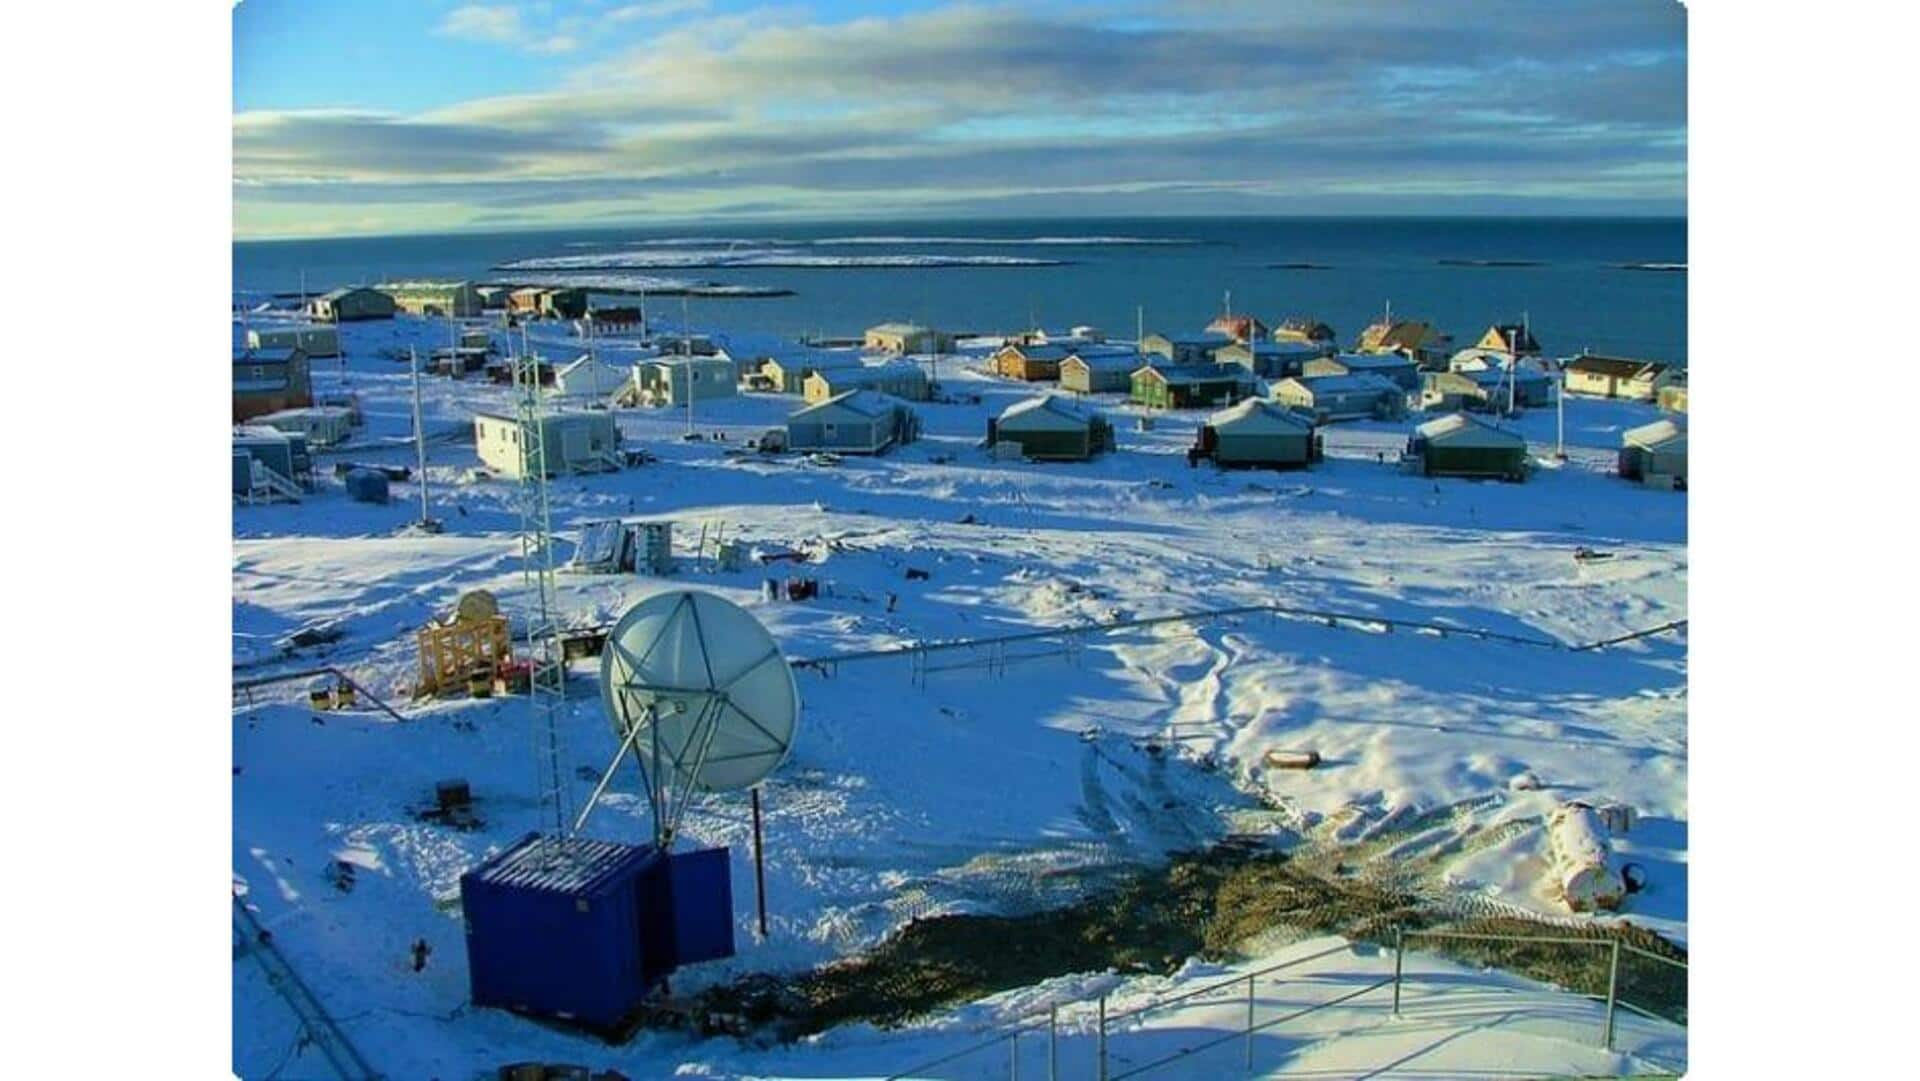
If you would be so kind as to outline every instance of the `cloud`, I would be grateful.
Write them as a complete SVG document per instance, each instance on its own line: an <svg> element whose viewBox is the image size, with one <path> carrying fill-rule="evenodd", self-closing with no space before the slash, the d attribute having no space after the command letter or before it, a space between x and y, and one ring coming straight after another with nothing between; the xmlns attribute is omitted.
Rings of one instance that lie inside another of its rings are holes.
<svg viewBox="0 0 1920 1081"><path fill-rule="evenodd" d="M438 32L444 35L473 41L507 44L516 43L523 32L519 10L516 6L475 4L455 8L446 15L438 27Z"/></svg>
<svg viewBox="0 0 1920 1081"><path fill-rule="evenodd" d="M517 6L502 4L471 4L452 9L435 29L441 35L479 43L511 46L542 55L555 55L574 51L580 44L578 38L563 29L555 32L537 31L528 26Z"/></svg>
<svg viewBox="0 0 1920 1081"><path fill-rule="evenodd" d="M588 58L539 92L474 99L416 114L316 110L235 116L236 203L324 207L354 203L466 207L468 220L507 212L603 219L646 197L686 211L788 205L796 212L1093 198L1119 205L1344 205L1369 198L1683 205L1686 179L1685 12L1666 0L1566 0L1546 15L1529 0L1494 0L1450 6L1442 17L1421 3L1380 0L1350 5L1263 0L1033 8L961 5L825 23L787 6L708 16L703 0L656 0L608 9L594 19L607 24L696 15L649 34L645 45ZM509 5L470 5L448 13L441 32L527 49L607 48L612 35L588 32L586 18Z"/></svg>

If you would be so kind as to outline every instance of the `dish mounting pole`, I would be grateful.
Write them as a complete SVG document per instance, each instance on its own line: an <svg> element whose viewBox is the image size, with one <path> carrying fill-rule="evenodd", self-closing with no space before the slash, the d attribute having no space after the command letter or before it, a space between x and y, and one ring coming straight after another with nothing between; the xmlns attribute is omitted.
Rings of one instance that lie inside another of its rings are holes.
<svg viewBox="0 0 1920 1081"><path fill-rule="evenodd" d="M513 362L521 469L517 491L523 580L531 595L525 619L529 677L530 726L537 800L541 815L561 837L569 834L570 826L560 719L565 702L565 671L553 557L547 462L539 358L531 353L523 325L521 353Z"/></svg>

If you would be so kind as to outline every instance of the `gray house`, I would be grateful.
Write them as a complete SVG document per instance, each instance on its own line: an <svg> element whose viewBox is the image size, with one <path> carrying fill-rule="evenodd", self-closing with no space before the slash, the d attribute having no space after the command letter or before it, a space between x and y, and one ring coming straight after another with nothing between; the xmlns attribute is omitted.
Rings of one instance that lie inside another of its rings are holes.
<svg viewBox="0 0 1920 1081"><path fill-rule="evenodd" d="M1373 374L1311 376L1284 379L1272 386L1271 399L1289 408L1313 417L1317 423L1357 419L1391 419L1402 415L1405 410L1405 394L1397 384Z"/></svg>
<svg viewBox="0 0 1920 1081"><path fill-rule="evenodd" d="M1158 333L1146 335L1140 346L1144 353L1157 355L1177 365L1212 363L1215 350L1235 343L1235 339L1225 332L1209 331L1201 334L1172 337Z"/></svg>
<svg viewBox="0 0 1920 1081"><path fill-rule="evenodd" d="M856 389L803 408L790 415L787 421L787 445L789 449L861 454L878 454L893 446L912 442L919 433L918 417L903 403L875 391Z"/></svg>
<svg viewBox="0 0 1920 1081"><path fill-rule="evenodd" d="M1332 351L1330 345L1300 341L1275 340L1230 344L1215 351L1214 358L1220 364L1234 364L1259 377L1273 379L1304 375L1304 365L1309 361L1329 355Z"/></svg>
<svg viewBox="0 0 1920 1081"><path fill-rule="evenodd" d="M1303 364L1303 374L1310 376L1345 375L1371 375L1386 379L1398 385L1404 392L1415 392L1421 389L1420 367L1414 360L1396 353L1340 353L1332 356L1310 359Z"/></svg>
<svg viewBox="0 0 1920 1081"><path fill-rule="evenodd" d="M1059 365L1059 384L1061 389L1082 394L1130 391L1132 374L1151 360L1130 350L1114 352L1083 350L1066 357Z"/></svg>
<svg viewBox="0 0 1920 1081"><path fill-rule="evenodd" d="M1687 489L1687 431L1685 418L1674 417L1631 429L1624 433L1618 461L1618 472L1623 477L1640 481L1650 487Z"/></svg>

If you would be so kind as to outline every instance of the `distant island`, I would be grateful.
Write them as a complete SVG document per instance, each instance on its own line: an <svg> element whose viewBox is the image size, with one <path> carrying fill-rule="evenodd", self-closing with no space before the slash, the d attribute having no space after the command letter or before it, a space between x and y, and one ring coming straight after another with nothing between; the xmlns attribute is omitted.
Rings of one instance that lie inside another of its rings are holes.
<svg viewBox="0 0 1920 1081"><path fill-rule="evenodd" d="M1505 259L1451 259L1443 258L1436 261L1438 265L1446 266L1515 268L1524 267L1537 267L1547 265L1541 261Z"/></svg>
<svg viewBox="0 0 1920 1081"><path fill-rule="evenodd" d="M1687 268L1687 263L1653 262L1617 264L1617 269L1640 271L1669 272L1685 272Z"/></svg>
<svg viewBox="0 0 1920 1081"><path fill-rule="evenodd" d="M1306 262L1290 262L1286 263L1269 264L1269 269L1296 270L1322 270L1333 269L1331 265Z"/></svg>

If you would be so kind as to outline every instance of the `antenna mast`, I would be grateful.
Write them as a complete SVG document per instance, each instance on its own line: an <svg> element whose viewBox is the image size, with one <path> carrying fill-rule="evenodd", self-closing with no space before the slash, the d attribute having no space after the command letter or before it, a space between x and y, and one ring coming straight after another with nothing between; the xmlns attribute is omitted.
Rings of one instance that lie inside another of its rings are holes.
<svg viewBox="0 0 1920 1081"><path fill-rule="evenodd" d="M540 359L529 350L526 329L522 324L522 352L514 361L520 464L518 502L523 582L533 594L526 616L526 641L529 664L530 730L535 770L535 790L542 818L550 820L556 835L567 836L570 827L560 723L565 699L565 673L553 559L544 415L540 384Z"/></svg>
<svg viewBox="0 0 1920 1081"><path fill-rule="evenodd" d="M683 360L683 373L686 396L686 414L687 426L686 435L690 438L694 433L694 422L693 401L694 397L692 355L687 296L683 293L681 297L682 315L681 337Z"/></svg>

